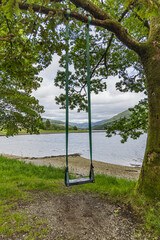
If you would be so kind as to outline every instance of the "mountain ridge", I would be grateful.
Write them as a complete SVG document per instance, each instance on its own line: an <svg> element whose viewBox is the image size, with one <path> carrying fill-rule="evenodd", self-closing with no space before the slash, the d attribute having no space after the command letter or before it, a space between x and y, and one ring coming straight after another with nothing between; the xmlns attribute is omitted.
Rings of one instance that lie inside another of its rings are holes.
<svg viewBox="0 0 160 240"><path fill-rule="evenodd" d="M122 112L118 114L117 114L111 118L100 124L93 127L92 129L95 130L106 130L104 129L108 126L111 126L114 122L119 120L119 119L124 117L128 118L131 114L132 113L128 110L126 110Z"/></svg>
<svg viewBox="0 0 160 240"><path fill-rule="evenodd" d="M112 118L99 121L95 122L92 122L92 129L95 130L105 130L105 128L106 126L111 125L116 121L123 117L127 117L126 118L130 116L131 112L128 110L126 110L122 112L118 114L117 114L114 116ZM88 127L88 122L81 123L77 123L71 122L70 121L69 126L75 126L80 129L87 129ZM48 119L52 125L53 124L60 126L65 126L65 122L59 120L55 120L47 118L43 118L44 123Z"/></svg>

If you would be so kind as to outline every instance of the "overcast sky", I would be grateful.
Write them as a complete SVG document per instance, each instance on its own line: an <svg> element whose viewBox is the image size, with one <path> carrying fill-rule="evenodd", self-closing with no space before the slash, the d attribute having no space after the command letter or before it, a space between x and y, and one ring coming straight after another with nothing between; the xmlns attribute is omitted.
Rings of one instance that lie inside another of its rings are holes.
<svg viewBox="0 0 160 240"><path fill-rule="evenodd" d="M104 92L97 95L93 94L91 95L92 109L92 121L94 122L102 120L111 118L113 116L126 110L130 107L132 107L137 104L139 100L143 98L143 93L138 94L134 93L123 93L116 91L115 86L116 81L119 79L115 77L110 77L107 81L107 91ZM59 108L59 107L55 102L55 96L59 95L63 91L58 88L54 86L54 79L56 75L57 71L59 67L58 58L56 55L53 59L52 64L48 68L41 72L40 76L44 78L40 88L32 94L39 100L40 104L44 106L45 112L42 116L43 117L52 119L65 121L65 111ZM86 122L88 116L86 112L82 112L78 113L74 110L69 112L70 122L75 122L79 123Z"/></svg>

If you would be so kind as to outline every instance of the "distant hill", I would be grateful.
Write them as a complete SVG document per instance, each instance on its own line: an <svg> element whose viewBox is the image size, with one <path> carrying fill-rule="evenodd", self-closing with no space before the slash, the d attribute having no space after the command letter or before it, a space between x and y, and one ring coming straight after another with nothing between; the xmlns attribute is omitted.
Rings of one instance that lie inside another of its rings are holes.
<svg viewBox="0 0 160 240"><path fill-rule="evenodd" d="M113 123L121 118L126 117L126 118L130 116L131 114L132 113L128 110L125 111L116 115L100 124L97 125L92 128L94 130L105 130L105 127L109 125L112 125Z"/></svg>
<svg viewBox="0 0 160 240"><path fill-rule="evenodd" d="M107 120L103 120L95 122L92 122L92 129L95 130L105 130L105 127L109 125L111 125L115 122L114 121L118 120L123 117L129 117L130 113L131 114L129 110L127 110L123 112L118 114L111 118ZM88 127L88 122L80 123L75 123L71 122L70 121L69 126L75 126L80 129L87 129ZM58 126L65 126L65 122L57 120L56 120L48 119L49 120L50 120L51 125L52 124L54 124ZM46 122L47 118L43 118L43 121Z"/></svg>
<svg viewBox="0 0 160 240"><path fill-rule="evenodd" d="M65 122L59 120L55 120L51 119L48 118L48 119L52 125L53 124L59 126L65 126ZM87 126L87 123L81 123L83 124L75 123L70 122L69 125L70 126L75 126L79 128L87 128L88 124ZM46 122L47 118L43 118L43 122Z"/></svg>
<svg viewBox="0 0 160 240"><path fill-rule="evenodd" d="M54 124L58 126L65 126L65 122L57 120L49 119L48 119L52 125L53 124ZM47 118L43 118L43 122L46 122Z"/></svg>
<svg viewBox="0 0 160 240"><path fill-rule="evenodd" d="M78 126L76 127L84 129L88 128L88 122L80 123L76 123L70 122L69 125L72 126ZM106 121L107 120L100 120L102 121L92 122L92 127L96 125L102 124L102 123Z"/></svg>
<svg viewBox="0 0 160 240"><path fill-rule="evenodd" d="M75 123L71 122L70 121L69 126L76 126L78 128L83 129L87 129L88 127L88 122L80 123ZM53 124L54 124L58 126L65 126L65 122L58 120L53 120L48 118L48 119L52 125ZM96 125L98 125L106 121L107 120L103 120L101 121L93 122L92 125L92 127ZM47 118L43 118L43 122L46 122Z"/></svg>

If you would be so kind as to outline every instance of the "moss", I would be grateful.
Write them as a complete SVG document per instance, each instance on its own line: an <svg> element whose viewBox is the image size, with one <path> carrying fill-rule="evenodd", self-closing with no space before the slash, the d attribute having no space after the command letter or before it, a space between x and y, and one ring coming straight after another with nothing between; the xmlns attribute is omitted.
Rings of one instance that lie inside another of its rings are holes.
<svg viewBox="0 0 160 240"><path fill-rule="evenodd" d="M160 162L158 156L157 158L157 154L160 158L160 154L156 153L156 156L155 153L151 154L149 156L150 158L148 159L148 157L144 160L143 166L138 182L137 187L137 191L141 193L150 198L160 200ZM152 157L152 162L150 159L151 157L150 156L153 156Z"/></svg>
<svg viewBox="0 0 160 240"><path fill-rule="evenodd" d="M146 77L146 84L148 95L149 116L148 117L149 122L148 123L149 127L148 128L148 135L146 151L144 159L143 165L137 186L137 190L145 195L150 198L160 199L160 97L159 99L160 93L160 49L157 40L149 38L148 42L144 45L143 52L141 55L141 60L145 71ZM151 29L152 32L156 29L152 26L154 29Z"/></svg>
<svg viewBox="0 0 160 240"><path fill-rule="evenodd" d="M157 40L155 41L160 41L160 17L158 16L152 16L150 19L150 28L149 41L153 41Z"/></svg>
<svg viewBox="0 0 160 240"><path fill-rule="evenodd" d="M156 159L158 158L158 153L154 152L150 153L152 154L148 154L148 163L153 163L155 160Z"/></svg>

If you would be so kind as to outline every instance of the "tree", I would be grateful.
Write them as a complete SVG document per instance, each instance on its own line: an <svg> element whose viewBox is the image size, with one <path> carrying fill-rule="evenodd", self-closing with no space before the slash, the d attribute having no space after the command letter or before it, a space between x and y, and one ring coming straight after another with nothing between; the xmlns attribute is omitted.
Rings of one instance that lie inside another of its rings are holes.
<svg viewBox="0 0 160 240"><path fill-rule="evenodd" d="M78 130L77 126L73 126L72 130L73 129L74 130Z"/></svg>
<svg viewBox="0 0 160 240"><path fill-rule="evenodd" d="M6 136L14 135L18 133L21 128L25 128L29 133L37 133L39 125L41 121L41 117L40 115L43 111L43 107L39 105L37 100L31 95L32 90L38 88L42 79L38 77L38 75L40 68L34 66L37 62L36 57L32 56L30 51L31 47L31 43L29 39L25 39L21 32L19 19L14 16L14 18L8 14L7 15L1 6L0 11L1 18L0 21L0 125L1 129L7 130Z"/></svg>
<svg viewBox="0 0 160 240"><path fill-rule="evenodd" d="M49 119L47 119L45 123L46 127L46 129L50 129L51 128L51 124Z"/></svg>
<svg viewBox="0 0 160 240"><path fill-rule="evenodd" d="M133 91L137 92L142 91L146 94L146 99L137 106L132 112L136 122L135 126L128 125L123 137L127 138L127 134L131 134L134 138L140 136L140 131L136 131L136 128L140 129L145 132L148 124L148 135L146 151L140 176L137 187L138 191L150 197L155 197L160 199L160 102L160 82L159 78L160 74L160 2L156 0L135 0L127 1L117 0L113 1L87 0L49 0L51 1L32 0L23 2L13 1L4 1L0 0L1 5L1 9L8 18L11 18L8 14L12 12L12 20L13 22L13 15L17 22L12 27L15 31L16 27L20 30L14 33L14 37L10 35L8 30L7 35L0 37L5 45L9 38L9 44L14 45L14 40L17 36L31 42L30 47L33 56L37 56L37 62L40 66L45 67L50 63L52 54L55 52L61 56L60 63L61 68L65 68L65 55L63 50L65 50L65 29L63 23L66 22L66 7L71 8L70 19L70 55L70 62L74 67L74 71L70 73L69 84L70 82L69 91L70 96L69 100L71 109L78 107L78 110L86 109L86 79L85 74L86 70L85 55L85 24L88 20L88 13L92 18L91 45L90 49L91 53L91 90L97 94L107 88L104 79L111 75L119 75L120 81L116 87L121 91ZM64 89L65 83L64 71L59 71L55 80L55 85ZM65 95L63 94L56 98L57 103L61 103L62 107L65 107ZM46 60L47 64L42 65ZM120 128L119 132L124 132ZM126 125L123 119L124 126Z"/></svg>

